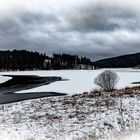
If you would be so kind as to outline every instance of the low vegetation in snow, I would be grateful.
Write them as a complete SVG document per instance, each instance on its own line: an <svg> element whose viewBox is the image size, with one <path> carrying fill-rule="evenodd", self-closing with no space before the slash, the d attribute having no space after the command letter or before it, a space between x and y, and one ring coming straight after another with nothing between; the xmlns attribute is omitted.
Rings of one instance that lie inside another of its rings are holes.
<svg viewBox="0 0 140 140"><path fill-rule="evenodd" d="M104 71L97 76L94 80L94 83L99 86L101 90L106 91L110 91L114 90L115 87L118 82L119 78L117 74L114 72L110 70L106 70Z"/></svg>
<svg viewBox="0 0 140 140"><path fill-rule="evenodd" d="M115 138L113 137L118 137L123 134L123 135L133 130L136 130L140 125L140 91L140 87L134 87L132 88L127 88L120 90L115 90L111 92L102 92L95 90L89 93L77 94L70 96L45 98L25 101L3 105L0 105L0 139L3 140L81 140L102 139L111 140Z"/></svg>

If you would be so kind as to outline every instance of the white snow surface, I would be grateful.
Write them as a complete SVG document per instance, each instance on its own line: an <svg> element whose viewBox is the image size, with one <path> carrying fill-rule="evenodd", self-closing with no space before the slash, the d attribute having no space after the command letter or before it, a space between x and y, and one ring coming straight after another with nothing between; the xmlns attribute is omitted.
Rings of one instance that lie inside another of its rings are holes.
<svg viewBox="0 0 140 140"><path fill-rule="evenodd" d="M4 105L0 105L0 140L86 140L93 140L89 137L96 138L101 138L98 140L115 140L114 136L122 133L123 128L122 126L124 120L125 124L125 129L128 131L139 128L140 126L140 97L134 98L126 97L122 99L122 105L123 111L122 115L119 111L120 107L120 98L113 99L116 101L116 105L110 106L96 106L96 102L100 100L97 98L83 98L79 97L75 99L69 96L61 97L45 98L26 101ZM124 137L116 140L140 140L135 138L139 137L139 133L136 135L131 135L132 139L123 139ZM100 98L101 102L103 100Z"/></svg>
<svg viewBox="0 0 140 140"><path fill-rule="evenodd" d="M79 93L88 92L94 89L98 88L94 83L94 81L95 77L106 69L103 69L99 70L65 70L47 71L33 71L15 72L10 72L0 73L0 75L5 75L3 74L12 75L31 75L48 76L57 76L61 77L67 80L62 81L58 81L50 84L35 88L27 90L16 92L19 93L23 93L42 92L51 92L66 93L69 95L74 95L72 94ZM108 69L117 73L119 77L119 81L117 85L117 88L124 88L127 86L132 86L131 82L140 82L140 70L138 70L129 68L127 69ZM2 79L1 76L0 79Z"/></svg>
<svg viewBox="0 0 140 140"><path fill-rule="evenodd" d="M3 76L0 75L0 83L3 83L11 79L11 77Z"/></svg>
<svg viewBox="0 0 140 140"><path fill-rule="evenodd" d="M92 136L100 136L107 140L112 140L114 135L116 135L122 131L122 124L124 120L125 122L126 130L132 130L140 127L140 96L129 98L131 97L118 98L112 99L116 101L116 105L110 106L96 106L96 101L97 103L100 99L102 102L102 98L84 98L79 97L75 98L70 96L64 96L60 97L56 97L37 99L8 104L4 105L0 105L0 140L79 140L76 138L80 138ZM76 93L80 93L91 90L97 88L93 82L95 77L105 69L101 70L76 70L46 71L37 71L15 72L6 72L0 73L2 75L8 74L19 75L28 75L51 76L59 76L65 79L70 79L67 81L61 81L57 82L44 86L25 91L30 92L48 91L69 93L70 95ZM128 86L132 86L132 82L140 82L140 70L126 69L111 69L119 75L120 80L116 88L122 88ZM138 133L132 134L131 137L120 138L119 140L139 140L139 130ZM0 82L3 82L9 79L8 77L4 77L0 76ZM121 104L120 99L122 101L123 115L119 112Z"/></svg>

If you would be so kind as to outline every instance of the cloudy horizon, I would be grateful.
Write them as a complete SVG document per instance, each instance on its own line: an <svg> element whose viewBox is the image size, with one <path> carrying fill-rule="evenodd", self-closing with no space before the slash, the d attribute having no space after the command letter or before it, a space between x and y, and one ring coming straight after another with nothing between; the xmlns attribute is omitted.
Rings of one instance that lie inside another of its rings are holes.
<svg viewBox="0 0 140 140"><path fill-rule="evenodd" d="M0 49L23 49L44 52L48 54L57 53L66 53L77 54L81 56L86 56L92 59L92 60L96 60L120 55L125 54L135 53L140 51L140 2L137 0L130 1L126 0L115 0L117 1L109 0L66 0L19 0L6 0L4 1L0 1Z"/></svg>

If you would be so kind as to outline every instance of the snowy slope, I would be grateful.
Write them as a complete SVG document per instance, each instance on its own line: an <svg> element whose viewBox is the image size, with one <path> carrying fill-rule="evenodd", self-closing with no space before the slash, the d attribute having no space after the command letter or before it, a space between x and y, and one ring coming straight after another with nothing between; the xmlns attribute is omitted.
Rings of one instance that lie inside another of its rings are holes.
<svg viewBox="0 0 140 140"><path fill-rule="evenodd" d="M90 140L89 138L92 136L92 138L99 137L105 140L113 140L114 135L119 135L124 131L122 126L124 120L125 126L126 131L132 130L140 127L140 97L135 98L131 98L127 97L122 99L123 117L121 113L119 112L120 108L120 98L108 99L110 100L114 100L117 102L113 105L109 106L98 106L99 98L94 98L76 97L64 96L66 97L61 97L45 98L26 101L4 105L0 105L0 140L79 140L78 138L84 138L80 140ZM101 103L104 99L100 98Z"/></svg>

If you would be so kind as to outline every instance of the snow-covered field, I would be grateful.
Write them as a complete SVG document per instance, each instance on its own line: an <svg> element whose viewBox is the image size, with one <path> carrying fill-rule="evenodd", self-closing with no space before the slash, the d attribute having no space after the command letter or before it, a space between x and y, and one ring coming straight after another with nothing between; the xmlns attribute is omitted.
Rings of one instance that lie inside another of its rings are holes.
<svg viewBox="0 0 140 140"><path fill-rule="evenodd" d="M120 106L120 98L112 99L111 98L108 100L116 103L109 106L103 105L98 105L98 102L102 104L104 99L87 98L78 96L76 97L71 97L67 96L65 97L58 97L38 99L26 101L4 105L0 105L0 140L95 140L95 138L102 138L106 140L113 140L113 136L120 134L124 130L125 125L125 130L129 131L140 127L140 97L134 98L122 98L122 106ZM119 111L123 108L123 112ZM135 140L134 138L129 140Z"/></svg>
<svg viewBox="0 0 140 140"><path fill-rule="evenodd" d="M129 130L134 129L140 126L140 96L134 97L122 97L124 98L117 97L106 99L113 102L113 104L109 106L103 105L99 106L98 104L106 102L101 98L93 98L81 96L63 96L61 97L56 97L37 99L8 104L6 105L0 105L0 140L79 140L79 138L86 138L88 140L94 140L94 138L102 137L107 140L112 140L114 135L120 134L124 129ZM51 84L26 91L27 92L32 92L47 91L68 93L70 95L77 93L81 93L87 91L97 88L93 82L95 77L105 69L101 70L87 70L89 71L81 70L72 70L50 71L9 72L0 73L1 75L6 74L30 75L49 76L60 76L64 79L68 79L69 80L56 82ZM131 82L140 82L140 70L126 69L112 69L119 75L120 79L117 88L123 88L127 86L132 86ZM0 76L0 82L8 81L8 78ZM128 140L136 140L134 137ZM134 135L135 136L139 137L139 133ZM125 128L122 127L125 125Z"/></svg>
<svg viewBox="0 0 140 140"><path fill-rule="evenodd" d="M55 92L66 93L69 95L71 95L77 93L81 93L90 91L98 87L94 84L94 78L100 73L106 69L102 69L100 70L68 70L50 71L35 71L17 72L10 72L0 73L0 75L7 74L27 75L31 75L48 76L59 76L63 78L68 80L55 82L54 83L36 88L29 90L18 92L17 93L23 93L29 92L27 93L34 92ZM117 73L120 79L118 84L117 87L118 88L123 88L127 86L132 86L131 82L140 82L140 70L128 69L111 69ZM6 78L2 79L5 80L8 78ZM1 80L2 78L0 76L0 78Z"/></svg>

